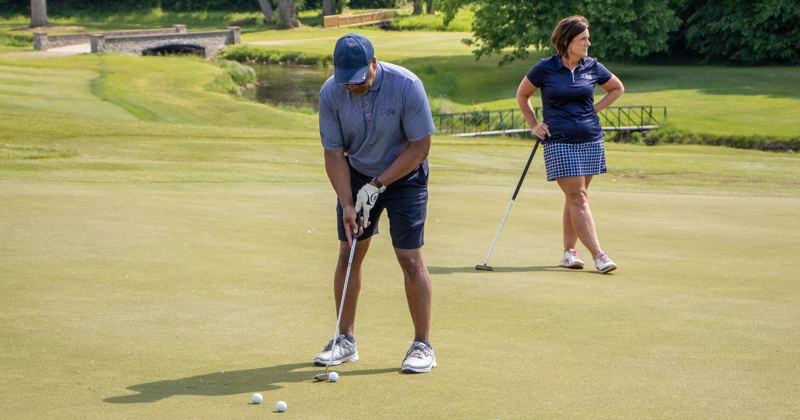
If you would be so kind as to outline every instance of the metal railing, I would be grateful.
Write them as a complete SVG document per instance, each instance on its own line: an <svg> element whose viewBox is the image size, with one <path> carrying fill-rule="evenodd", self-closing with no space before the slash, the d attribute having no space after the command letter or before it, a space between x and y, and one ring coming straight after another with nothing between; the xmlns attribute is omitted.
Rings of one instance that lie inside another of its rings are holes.
<svg viewBox="0 0 800 420"><path fill-rule="evenodd" d="M529 128L520 109L505 109L507 110L477 111L443 114L434 114L433 119L438 133L449 134L456 136L479 136L513 134L529 132ZM598 114L603 131L645 131L659 128L667 122L667 111L665 107L641 106L629 106L625 107L609 107ZM543 121L541 107L535 107L534 110L537 120Z"/></svg>

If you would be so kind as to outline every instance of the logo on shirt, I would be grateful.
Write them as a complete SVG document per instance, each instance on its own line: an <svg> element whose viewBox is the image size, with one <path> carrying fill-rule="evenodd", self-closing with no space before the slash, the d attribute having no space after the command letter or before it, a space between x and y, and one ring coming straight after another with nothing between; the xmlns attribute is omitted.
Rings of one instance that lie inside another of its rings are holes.
<svg viewBox="0 0 800 420"><path fill-rule="evenodd" d="M394 115L397 113L397 109L395 108L381 108L380 111L380 115Z"/></svg>
<svg viewBox="0 0 800 420"><path fill-rule="evenodd" d="M591 74L583 73L585 74L581 74L580 77L582 79L588 80L592 80L593 76Z"/></svg>

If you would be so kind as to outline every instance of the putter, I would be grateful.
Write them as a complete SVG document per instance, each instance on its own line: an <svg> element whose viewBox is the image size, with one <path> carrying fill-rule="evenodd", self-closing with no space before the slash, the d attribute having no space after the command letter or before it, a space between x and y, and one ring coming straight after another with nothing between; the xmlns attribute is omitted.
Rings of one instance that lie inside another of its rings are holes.
<svg viewBox="0 0 800 420"><path fill-rule="evenodd" d="M353 237L345 280L340 305L331 352L330 359L326 366L325 374L317 374L314 378L318 381L324 381L329 380L329 369L332 364L332 361L336 346L343 309L351 270L352 263L356 246L357 238L358 234L356 233ZM357 220L361 218L359 214Z"/></svg>
<svg viewBox="0 0 800 420"><path fill-rule="evenodd" d="M494 248L507 217L516 198L537 149L541 141L537 138L537 140L531 154L523 171L522 174L507 210L491 247L488 255L484 264L475 266L475 270L489 271L493 271L492 267L488 265L489 259Z"/></svg>

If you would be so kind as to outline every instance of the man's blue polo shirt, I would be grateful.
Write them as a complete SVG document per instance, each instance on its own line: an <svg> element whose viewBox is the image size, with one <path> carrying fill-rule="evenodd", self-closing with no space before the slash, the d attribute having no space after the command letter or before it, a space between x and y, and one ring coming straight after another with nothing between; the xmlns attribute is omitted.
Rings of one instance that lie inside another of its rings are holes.
<svg viewBox="0 0 800 420"><path fill-rule="evenodd" d="M389 167L406 147L408 141L417 141L433 133L435 128L426 94L422 82L411 72L403 67L378 61L376 80L365 96L355 96L343 86L335 84L332 76L321 87L319 99L319 126L322 145L327 150L344 150L351 164L358 172L371 177L378 176Z"/></svg>
<svg viewBox="0 0 800 420"><path fill-rule="evenodd" d="M603 132L597 115L594 111L594 98L593 93L595 84L606 84L613 75L594 58L582 58L578 67L573 72L563 65L560 54L539 61L528 73L527 78L532 84L541 90L543 109L543 120L547 125L551 135L545 142L573 143L591 142L603 139Z"/></svg>

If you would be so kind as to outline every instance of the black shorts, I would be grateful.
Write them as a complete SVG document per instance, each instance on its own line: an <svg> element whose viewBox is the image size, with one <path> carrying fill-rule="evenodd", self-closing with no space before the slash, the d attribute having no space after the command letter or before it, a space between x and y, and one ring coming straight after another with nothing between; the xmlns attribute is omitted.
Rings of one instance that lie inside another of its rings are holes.
<svg viewBox="0 0 800 420"><path fill-rule="evenodd" d="M385 208L387 210L390 226L390 234L393 246L399 249L414 249L421 248L424 243L424 226L427 213L428 192L427 187L429 167L426 160L407 175L388 185L385 191L379 195L375 205L371 210L369 218L370 223L358 240L364 240L379 232L379 220ZM371 181L372 177L361 174L350 166L350 179L353 196L353 202L355 203L357 193L363 186ZM343 210L337 199L338 236L341 241L347 240L342 218Z"/></svg>

